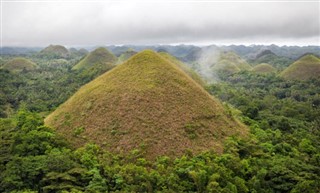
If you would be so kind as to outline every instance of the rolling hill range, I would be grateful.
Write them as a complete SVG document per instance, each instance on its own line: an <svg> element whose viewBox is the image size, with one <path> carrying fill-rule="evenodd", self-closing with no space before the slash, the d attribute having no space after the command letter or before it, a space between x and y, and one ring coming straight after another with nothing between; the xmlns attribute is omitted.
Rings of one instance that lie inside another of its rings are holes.
<svg viewBox="0 0 320 193"><path fill-rule="evenodd" d="M223 106L185 73L173 63L152 51L146 50L135 55L128 60L92 81L84 86L69 99L45 119L46 124L55 128L58 132L66 137L73 146L78 147L88 142L95 142L111 152L120 153L127 153L136 149L143 149L147 158L153 159L160 155L175 157L183 155L187 150L196 153L207 150L213 150L221 153L223 139L227 136L237 134L244 135L248 132L245 127L224 110Z"/></svg>
<svg viewBox="0 0 320 193"><path fill-rule="evenodd" d="M304 80L312 78L319 78L320 76L320 59L316 56L312 54L308 54L303 56L293 63L280 74L280 75L286 79L293 80Z"/></svg>
<svg viewBox="0 0 320 193"><path fill-rule="evenodd" d="M76 70L93 69L97 69L105 71L106 70L110 69L114 66L117 61L117 58L110 52L105 48L101 47L100 47L91 52L86 56L78 63L71 69Z"/></svg>
<svg viewBox="0 0 320 193"><path fill-rule="evenodd" d="M259 74L263 74L274 73L277 71L274 67L267 63L262 63L260 64L259 64L253 67L252 70L254 72Z"/></svg>
<svg viewBox="0 0 320 193"><path fill-rule="evenodd" d="M15 58L5 63L2 68L14 72L29 71L33 70L37 68L37 64L36 64L30 60L25 58L19 57L17 58Z"/></svg>

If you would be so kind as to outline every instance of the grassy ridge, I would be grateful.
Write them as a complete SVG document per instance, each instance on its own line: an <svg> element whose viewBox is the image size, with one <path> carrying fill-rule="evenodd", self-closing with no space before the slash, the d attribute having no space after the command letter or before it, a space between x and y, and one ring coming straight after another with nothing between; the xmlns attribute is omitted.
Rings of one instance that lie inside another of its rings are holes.
<svg viewBox="0 0 320 193"><path fill-rule="evenodd" d="M67 101L45 119L46 124L56 128L58 132L66 136L74 146L78 147L88 142L92 141L113 152L120 153L126 153L138 148L144 149L148 158L154 158L159 155L166 155L174 157L182 155L187 151L197 153L205 150L212 149L218 152L222 150L222 141L227 136L239 133L243 135L247 132L246 128L225 111L221 104L211 96L199 85L174 64L152 51L144 51L135 55L124 63L107 72L83 87Z"/></svg>

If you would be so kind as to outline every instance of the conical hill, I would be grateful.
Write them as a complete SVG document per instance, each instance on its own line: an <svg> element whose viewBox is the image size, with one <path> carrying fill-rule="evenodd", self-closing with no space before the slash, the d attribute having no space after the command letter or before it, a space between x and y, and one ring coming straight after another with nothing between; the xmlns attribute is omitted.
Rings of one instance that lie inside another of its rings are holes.
<svg viewBox="0 0 320 193"><path fill-rule="evenodd" d="M300 80L304 80L312 78L319 78L320 76L320 59L316 56L312 54L307 54L300 58L296 61L293 63L282 72L281 71L281 76L285 78L286 79L288 79L293 80L291 79Z"/></svg>
<svg viewBox="0 0 320 193"><path fill-rule="evenodd" d="M222 142L225 137L235 134L243 134L247 131L245 127L226 112L220 103L210 95L206 91L174 64L152 51L146 50L135 55L128 60L95 79L83 87L45 119L46 124L55 128L63 135L76 147L80 146L88 142L93 142L114 153L127 153L136 149L143 149L146 157L152 159L160 155L165 155L173 157L179 156L188 151L196 153L206 150L212 149L218 152L222 150Z"/></svg>
<svg viewBox="0 0 320 193"><path fill-rule="evenodd" d="M106 48L100 47L91 52L85 57L77 64L71 69L75 70L79 70L93 68L105 70L111 69L115 64L117 60L116 56L115 56L109 51Z"/></svg>
<svg viewBox="0 0 320 193"><path fill-rule="evenodd" d="M38 67L37 66L35 63L28 59L20 57L16 58L15 58L9 61L4 64L3 69L6 69L13 72L30 71L34 70Z"/></svg>
<svg viewBox="0 0 320 193"><path fill-rule="evenodd" d="M276 71L276 69L274 67L267 63L262 63L257 65L251 70L254 72L260 74L264 74L275 73Z"/></svg>
<svg viewBox="0 0 320 193"><path fill-rule="evenodd" d="M71 55L70 54L69 50L64 47L65 46L57 45L49 45L49 46L40 51L40 53L38 55L42 57L46 57L51 59L54 58L67 58Z"/></svg>

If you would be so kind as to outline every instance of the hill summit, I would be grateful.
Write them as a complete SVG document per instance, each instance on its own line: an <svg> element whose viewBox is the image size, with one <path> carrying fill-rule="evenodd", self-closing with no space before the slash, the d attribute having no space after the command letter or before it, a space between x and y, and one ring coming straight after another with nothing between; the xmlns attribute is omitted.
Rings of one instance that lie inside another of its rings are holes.
<svg viewBox="0 0 320 193"><path fill-rule="evenodd" d="M319 78L320 70L320 59L316 56L312 54L307 54L297 60L284 70L280 75L286 79L304 80L312 78Z"/></svg>
<svg viewBox="0 0 320 193"><path fill-rule="evenodd" d="M43 57L52 58L68 58L70 55L70 53L68 49L63 46L59 45L49 45L49 46L40 51L39 56Z"/></svg>
<svg viewBox="0 0 320 193"><path fill-rule="evenodd" d="M228 52L225 51L220 53L218 60L211 65L211 69L216 72L224 73L228 74L232 74L238 72L242 70L250 70L251 68L251 66L243 59L238 55L236 53L228 51Z"/></svg>
<svg viewBox="0 0 320 193"><path fill-rule="evenodd" d="M92 68L106 70L111 69L115 64L117 60L116 56L115 56L105 48L101 47L100 47L91 52L86 56L77 64L71 69L75 70L79 70Z"/></svg>
<svg viewBox="0 0 320 193"><path fill-rule="evenodd" d="M254 72L260 74L264 74L275 73L276 71L276 69L274 67L267 63L262 63L257 65L251 70Z"/></svg>
<svg viewBox="0 0 320 193"><path fill-rule="evenodd" d="M16 58L15 58L9 61L4 64L3 69L6 69L13 72L29 71L33 70L37 68L37 65L35 63L28 59L20 57Z"/></svg>
<svg viewBox="0 0 320 193"><path fill-rule="evenodd" d="M210 95L198 84L174 64L153 51L147 50L134 55L130 59L95 79L83 87L45 119L46 124L55 128L63 135L76 147L80 146L88 142L95 142L111 152L124 154L136 149L143 149L147 158L153 159L160 155L165 155L173 157L179 156L188 151L195 153L211 149L217 151L222 151L222 142L225 137L235 134L243 134L247 131L245 127L226 112L220 103Z"/></svg>

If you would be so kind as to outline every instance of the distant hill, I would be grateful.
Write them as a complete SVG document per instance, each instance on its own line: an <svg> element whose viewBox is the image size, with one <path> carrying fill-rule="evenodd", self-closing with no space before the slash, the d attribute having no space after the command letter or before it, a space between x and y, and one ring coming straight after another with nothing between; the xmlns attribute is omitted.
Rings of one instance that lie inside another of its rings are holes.
<svg viewBox="0 0 320 193"><path fill-rule="evenodd" d="M252 67L243 59L240 56L233 52L221 52L217 60L218 61L213 61L213 63L211 65L211 69L216 72L221 73L230 74L238 72L242 70L250 70Z"/></svg>
<svg viewBox="0 0 320 193"><path fill-rule="evenodd" d="M128 50L124 52L120 55L118 59L118 63L121 63L125 61L134 55L138 53L132 49L128 49Z"/></svg>
<svg viewBox="0 0 320 193"><path fill-rule="evenodd" d="M30 71L34 70L38 67L37 66L35 63L28 59L20 57L16 58L15 58L5 63L2 68L13 72Z"/></svg>
<svg viewBox="0 0 320 193"><path fill-rule="evenodd" d="M77 64L71 69L76 70L80 70L92 68L97 69L103 70L105 71L112 68L115 64L117 60L117 58L110 52L105 48L101 47L100 47L91 52L86 56Z"/></svg>
<svg viewBox="0 0 320 193"><path fill-rule="evenodd" d="M279 56L274 53L270 50L263 50L259 52L258 52L254 58L248 61L254 64L268 63L269 64L277 69L283 69L290 65L292 62L292 60L288 58L281 56Z"/></svg>
<svg viewBox="0 0 320 193"><path fill-rule="evenodd" d="M231 135L244 135L248 132L246 128L225 111L222 105L173 63L152 51L146 50L135 55L124 63L117 66L84 86L69 99L45 119L46 124L55 128L57 132L66 137L73 146L78 147L91 141L98 144L109 151L124 154L137 149L142 149L148 159L154 159L158 156L165 155L172 157L180 156L187 152L197 153L208 150L213 150L221 153L224 138Z"/></svg>
<svg viewBox="0 0 320 193"><path fill-rule="evenodd" d="M257 65L254 67L253 67L252 71L259 74L262 74L275 73L277 70L269 64L265 63L260 63L262 64Z"/></svg>
<svg viewBox="0 0 320 193"><path fill-rule="evenodd" d="M64 47L65 46L57 45L49 45L49 46L40 51L40 54L39 52L38 56L43 57L49 58L50 59L54 58L55 59L63 58L67 58L71 55L70 54L69 50Z"/></svg>
<svg viewBox="0 0 320 193"><path fill-rule="evenodd" d="M86 49L82 48L78 50L75 48L70 48L69 51L71 55L78 56L83 56L89 53L88 52Z"/></svg>
<svg viewBox="0 0 320 193"><path fill-rule="evenodd" d="M285 79L296 80L304 80L312 78L320 78L320 59L316 56L312 54L307 54L300 58L292 64L282 72L281 71L281 76L285 78Z"/></svg>

